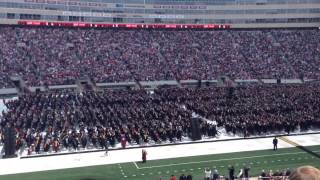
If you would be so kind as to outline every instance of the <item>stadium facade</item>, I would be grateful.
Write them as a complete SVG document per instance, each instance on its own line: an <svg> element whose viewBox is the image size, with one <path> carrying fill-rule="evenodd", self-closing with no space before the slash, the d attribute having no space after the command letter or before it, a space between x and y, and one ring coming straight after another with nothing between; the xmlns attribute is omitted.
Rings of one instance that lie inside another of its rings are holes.
<svg viewBox="0 0 320 180"><path fill-rule="evenodd" d="M102 23L122 23L179 24L222 24L229 25L234 28L241 28L280 27L320 27L320 0L9 0L0 0L0 24L17 24L21 21L37 21L60 22L79 22Z"/></svg>

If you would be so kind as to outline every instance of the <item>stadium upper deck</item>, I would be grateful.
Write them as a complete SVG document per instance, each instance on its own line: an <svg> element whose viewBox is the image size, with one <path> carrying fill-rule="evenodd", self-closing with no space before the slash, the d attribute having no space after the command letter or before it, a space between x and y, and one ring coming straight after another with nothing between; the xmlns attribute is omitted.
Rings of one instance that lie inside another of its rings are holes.
<svg viewBox="0 0 320 180"><path fill-rule="evenodd" d="M191 24L230 24L233 28L260 27L320 27L320 0L160 0L63 0L0 0L0 23L5 24L15 24L20 20L64 21L102 23L168 23Z"/></svg>

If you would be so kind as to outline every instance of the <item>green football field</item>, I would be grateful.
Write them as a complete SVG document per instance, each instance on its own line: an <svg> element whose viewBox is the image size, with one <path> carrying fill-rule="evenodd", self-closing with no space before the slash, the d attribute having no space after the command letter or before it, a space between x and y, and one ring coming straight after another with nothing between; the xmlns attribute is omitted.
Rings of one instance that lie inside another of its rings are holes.
<svg viewBox="0 0 320 180"><path fill-rule="evenodd" d="M297 147L293 148L278 149L278 151L268 150L264 150L244 152L221 154L198 156L170 159L149 161L146 163L136 162L108 165L94 166L88 167L46 171L20 174L0 176L0 180L90 180L117 180L121 179L140 180L158 180L160 176L169 180L170 175L173 174L179 177L182 173L187 174L192 174L194 180L202 180L204 175L204 168L207 167L212 168L216 167L222 176L227 174L227 167L230 165L234 165L237 173L244 165L251 166L250 175L253 176L258 176L263 168L268 172L271 168L273 171L282 170L286 168L294 168L303 165L312 165L320 168L320 146L310 146L304 148L308 149L306 150ZM192 151L192 149L186 149L186 151Z"/></svg>

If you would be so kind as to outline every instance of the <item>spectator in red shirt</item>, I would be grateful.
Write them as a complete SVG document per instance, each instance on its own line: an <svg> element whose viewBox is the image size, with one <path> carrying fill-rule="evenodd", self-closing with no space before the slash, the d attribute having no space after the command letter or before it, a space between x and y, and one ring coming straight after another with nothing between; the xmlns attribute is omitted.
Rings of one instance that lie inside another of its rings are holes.
<svg viewBox="0 0 320 180"><path fill-rule="evenodd" d="M170 180L176 180L176 177L173 175L171 175Z"/></svg>

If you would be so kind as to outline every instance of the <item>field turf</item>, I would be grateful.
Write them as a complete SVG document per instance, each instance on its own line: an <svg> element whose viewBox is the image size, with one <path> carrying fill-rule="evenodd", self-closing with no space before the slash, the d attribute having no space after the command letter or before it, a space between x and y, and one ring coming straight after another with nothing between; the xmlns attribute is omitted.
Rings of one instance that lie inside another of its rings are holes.
<svg viewBox="0 0 320 180"><path fill-rule="evenodd" d="M279 149L278 151L268 150L264 150L243 152L222 154L208 155L179 158L149 161L146 163L136 162L108 165L104 165L87 167L56 170L28 173L9 175L0 176L0 180L118 180L122 179L139 180L158 180L161 175L164 180L169 180L172 173L178 177L183 173L186 174L192 174L194 180L202 180L204 175L204 168L207 167L211 168L216 167L222 176L227 174L227 167L234 164L237 174L239 169L246 165L251 167L250 174L252 176L258 176L263 168L268 172L271 168L273 171L282 170L286 168L294 168L303 165L312 165L320 168L320 146L309 146L304 149L295 147L296 148L289 148ZM186 151L192 151L192 149L186 149Z"/></svg>

